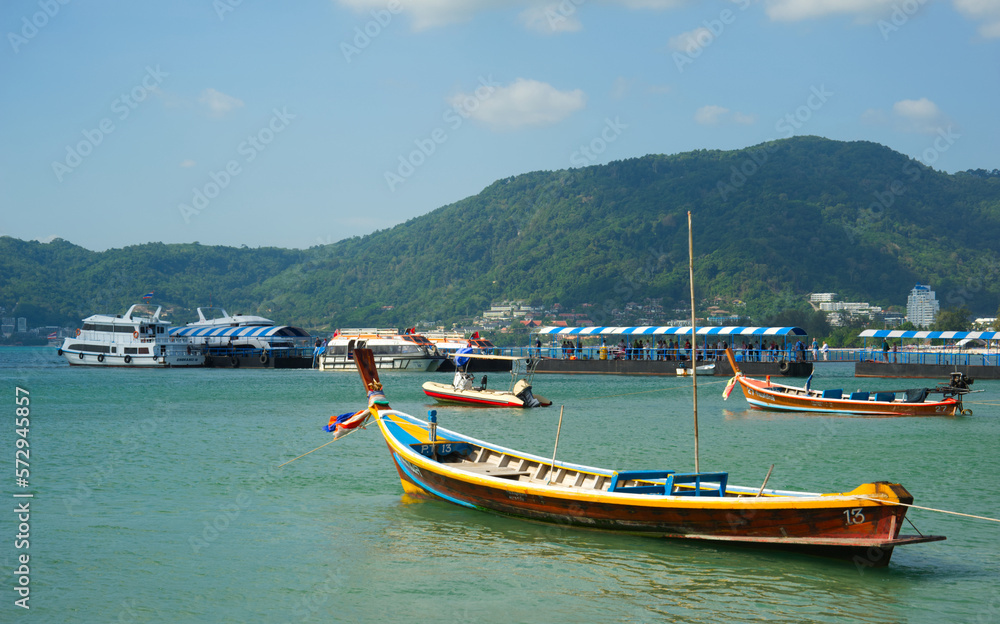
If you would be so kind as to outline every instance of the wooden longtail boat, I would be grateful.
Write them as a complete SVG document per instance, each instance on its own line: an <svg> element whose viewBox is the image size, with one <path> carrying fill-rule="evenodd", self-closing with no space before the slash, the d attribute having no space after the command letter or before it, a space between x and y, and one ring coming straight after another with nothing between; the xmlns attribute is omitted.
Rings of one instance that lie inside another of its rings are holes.
<svg viewBox="0 0 1000 624"><path fill-rule="evenodd" d="M967 388L972 381L962 375L954 376L950 385L941 385L933 389L921 388L898 392L853 392L845 397L842 389L830 390L815 390L808 387L791 386L772 382L769 377L765 380L746 377L740 370L731 349L727 348L726 353L735 375L723 395L727 400L733 384L738 383L747 401L753 408L771 410L828 413L875 416L953 416L959 413L971 414L971 410L963 412L962 395L972 391ZM941 393L940 399L929 398L935 393Z"/></svg>
<svg viewBox="0 0 1000 624"><path fill-rule="evenodd" d="M384 437L406 493L413 497L443 500L466 507L529 520L660 537L712 541L796 550L854 560L861 567L886 566L896 545L943 540L944 536L900 535L908 504L914 500L902 485L885 482L868 483L844 494L821 494L729 485L727 472L680 474L667 470L616 471L556 461L495 445L441 428L437 425L391 409L385 396L370 352L355 350L355 361L368 394L370 412Z"/></svg>

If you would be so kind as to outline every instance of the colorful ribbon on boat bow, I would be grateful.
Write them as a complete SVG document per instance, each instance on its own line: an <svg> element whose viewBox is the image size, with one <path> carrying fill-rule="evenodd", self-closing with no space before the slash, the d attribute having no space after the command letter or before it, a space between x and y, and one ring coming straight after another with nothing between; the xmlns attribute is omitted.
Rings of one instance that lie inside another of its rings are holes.
<svg viewBox="0 0 1000 624"><path fill-rule="evenodd" d="M363 424L369 415L369 410L365 409L357 412L342 414L338 416L331 416L329 424L323 427L324 431L333 432L335 440L345 435L350 431Z"/></svg>
<svg viewBox="0 0 1000 624"><path fill-rule="evenodd" d="M727 400L730 394L735 386L737 381L737 376L733 376L727 384L726 388L724 389L723 396L724 400Z"/></svg>

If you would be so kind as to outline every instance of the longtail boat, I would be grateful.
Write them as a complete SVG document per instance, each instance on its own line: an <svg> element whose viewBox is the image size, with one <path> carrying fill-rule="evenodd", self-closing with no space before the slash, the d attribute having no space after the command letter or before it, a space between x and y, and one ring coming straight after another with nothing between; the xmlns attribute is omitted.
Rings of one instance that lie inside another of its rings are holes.
<svg viewBox="0 0 1000 624"><path fill-rule="evenodd" d="M460 506L530 520L569 526L671 538L740 544L801 551L853 560L859 566L878 567L887 565L895 546L942 540L944 536L900 535L907 508L914 499L902 485L885 482L866 483L847 493L825 494L777 490L760 487L731 486L726 472L679 473L669 470L617 471L552 460L472 438L437 426L435 415L428 422L390 408L370 350L355 350L355 361L368 395L368 411L346 416L354 428L369 418L374 419L385 440L405 492L412 497L447 501Z"/></svg>
<svg viewBox="0 0 1000 624"><path fill-rule="evenodd" d="M953 374L950 383L932 388L918 388L893 392L866 392L858 391L845 394L843 389L818 390L805 386L793 386L772 382L769 376L764 380L746 377L740 370L731 349L727 348L726 353L735 375L722 395L727 399L734 385L738 384L751 407L768 410L831 413L870 416L953 416L959 413L970 415L972 410L963 410L962 396L973 391L968 387L974 382L961 372Z"/></svg>

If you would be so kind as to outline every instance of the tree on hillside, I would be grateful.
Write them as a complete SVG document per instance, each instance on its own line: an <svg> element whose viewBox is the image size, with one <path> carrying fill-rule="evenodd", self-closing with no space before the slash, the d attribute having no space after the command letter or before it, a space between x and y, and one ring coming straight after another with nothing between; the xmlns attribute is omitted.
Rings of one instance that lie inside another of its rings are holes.
<svg viewBox="0 0 1000 624"><path fill-rule="evenodd" d="M970 321L971 313L965 305L957 308L947 308L939 311L931 328L932 331L969 331L971 325Z"/></svg>
<svg viewBox="0 0 1000 624"><path fill-rule="evenodd" d="M809 336L820 338L831 334L831 328L824 312L797 308L783 310L768 318L765 322L765 326L782 327L799 327L805 330Z"/></svg>

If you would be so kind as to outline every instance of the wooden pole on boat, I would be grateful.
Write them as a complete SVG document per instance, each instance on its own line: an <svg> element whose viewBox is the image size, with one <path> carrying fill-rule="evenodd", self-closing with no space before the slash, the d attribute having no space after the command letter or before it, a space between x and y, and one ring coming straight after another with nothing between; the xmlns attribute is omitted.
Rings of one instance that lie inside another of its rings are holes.
<svg viewBox="0 0 1000 624"><path fill-rule="evenodd" d="M769 469L766 475L762 485L756 496L757 497L761 496L772 473L775 464L772 464Z"/></svg>
<svg viewBox="0 0 1000 624"><path fill-rule="evenodd" d="M564 405L561 405L559 419L557 427L557 433L553 455L547 482L547 485L551 483L553 473L555 472L555 466L554 464L557 451L563 417Z"/></svg>
<svg viewBox="0 0 1000 624"><path fill-rule="evenodd" d="M689 244L689 267L691 302L691 342L692 346L691 359L691 369L693 384L694 443L695 455L695 472L700 472L699 465L699 443L698 420L697 379L697 370L696 366L697 358L697 346L695 320L695 298L693 264L693 238L691 222L691 212L688 210Z"/></svg>

